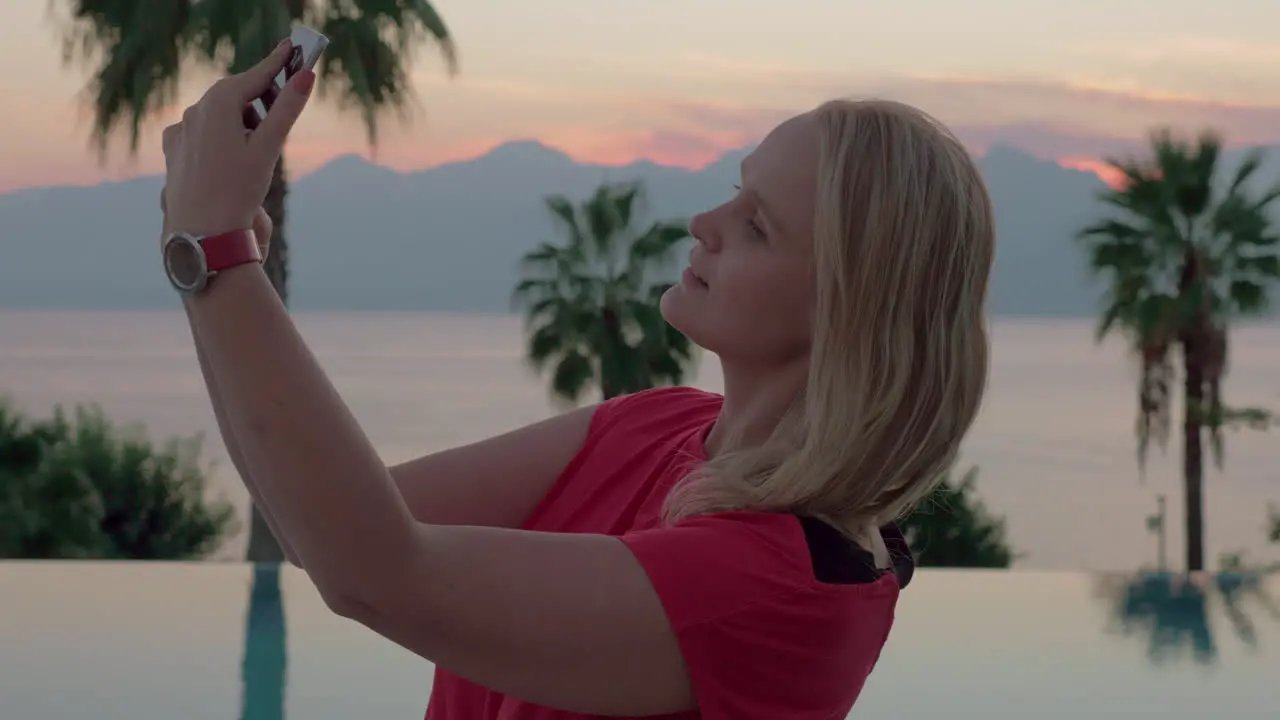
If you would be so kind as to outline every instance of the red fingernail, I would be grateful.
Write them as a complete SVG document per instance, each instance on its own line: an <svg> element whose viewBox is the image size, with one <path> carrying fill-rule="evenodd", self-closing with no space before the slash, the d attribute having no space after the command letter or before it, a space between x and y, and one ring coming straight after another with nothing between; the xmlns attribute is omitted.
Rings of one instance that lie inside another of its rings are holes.
<svg viewBox="0 0 1280 720"><path fill-rule="evenodd" d="M315 84L316 76L314 72L310 70L303 70L293 77L292 81L296 90L305 95L311 92Z"/></svg>

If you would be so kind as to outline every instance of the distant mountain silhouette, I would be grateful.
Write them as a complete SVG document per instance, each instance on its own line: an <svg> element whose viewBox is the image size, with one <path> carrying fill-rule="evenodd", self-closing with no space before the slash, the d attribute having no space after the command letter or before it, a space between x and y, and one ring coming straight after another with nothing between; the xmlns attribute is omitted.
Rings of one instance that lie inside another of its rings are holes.
<svg viewBox="0 0 1280 720"><path fill-rule="evenodd" d="M299 310L432 310L507 313L519 257L541 240L556 238L542 199L553 192L583 198L603 180L643 179L649 189L649 219L690 215L729 198L745 149L732 152L699 172L642 162L622 167L581 164L560 152L530 140L503 144L481 157L410 173L396 172L354 156L339 157L291 185L288 227L293 263L291 305ZM159 175L93 186L26 189L0 196L0 308L143 309L176 307L158 266ZM1004 315L1092 315L1098 294L1089 284L1072 234L1099 212L1093 196L1104 186L1093 173L1066 169L1008 146L996 145L980 161L998 216L998 250L992 288L992 311Z"/></svg>

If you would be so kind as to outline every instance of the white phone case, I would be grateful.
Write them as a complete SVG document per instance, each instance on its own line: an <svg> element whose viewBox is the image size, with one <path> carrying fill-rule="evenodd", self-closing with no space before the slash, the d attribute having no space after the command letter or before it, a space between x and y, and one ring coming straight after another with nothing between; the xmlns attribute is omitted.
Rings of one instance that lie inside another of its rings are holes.
<svg viewBox="0 0 1280 720"><path fill-rule="evenodd" d="M320 57L329 43L329 39L324 35L308 27L298 26L291 31L290 39L293 49L289 62L274 80L274 92L268 92L264 97L256 98L251 105L259 123L265 119L271 103L278 94L285 86L289 79L302 70L313 70L318 62Z"/></svg>

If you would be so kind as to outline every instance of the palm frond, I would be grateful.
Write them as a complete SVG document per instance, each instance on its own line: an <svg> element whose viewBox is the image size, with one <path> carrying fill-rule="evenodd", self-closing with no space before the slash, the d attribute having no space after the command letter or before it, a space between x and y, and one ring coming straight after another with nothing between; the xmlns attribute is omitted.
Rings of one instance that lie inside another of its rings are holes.
<svg viewBox="0 0 1280 720"><path fill-rule="evenodd" d="M62 46L64 64L90 67L90 78L82 92L85 103L93 112L91 143L101 162L105 162L110 140L117 132L124 131L128 139L129 152L135 155L139 147L142 127L150 118L176 103L183 60L189 52L193 31L193 3L189 0L76 0L68 3L68 15L55 18Z"/></svg>
<svg viewBox="0 0 1280 720"><path fill-rule="evenodd" d="M320 97L332 97L340 110L356 112L361 117L369 147L376 147L380 136L380 117L385 112L391 112L403 123L407 122L418 105L412 77L416 49L425 42L433 42L440 50L450 77L457 72L457 50L450 32L432 5L424 0L351 0L316 4L308 14L310 22L331 39L317 69L320 80L318 92Z"/></svg>
<svg viewBox="0 0 1280 720"><path fill-rule="evenodd" d="M424 40L429 40L438 45L448 72L451 76L458 72L459 62L458 50L453 37L442 17L431 3L424 0L408 0L404 3L408 17L414 18L418 22L401 22L396 25L399 32L399 48L409 59L418 44Z"/></svg>
<svg viewBox="0 0 1280 720"><path fill-rule="evenodd" d="M584 257L588 243L587 237L578 217L578 210L569 199L563 196L558 195L545 198L545 203L553 219L569 239L565 246L553 246L573 250ZM551 246L548 242L543 245Z"/></svg>
<svg viewBox="0 0 1280 720"><path fill-rule="evenodd" d="M655 288L644 284L645 272L668 260L674 245L687 236L685 221L660 221L636 235L632 227L644 193L638 184L602 185L577 206L563 196L551 196L544 202L565 239L561 244L542 242L521 259L524 276L513 291L513 301L523 306L530 344L528 355L536 370L544 369L554 361L558 363L551 382L552 393L573 403L588 385L595 384L606 397L647 388L657 383L681 381L693 361L692 343L662 320ZM581 374L589 369L591 375L584 380Z"/></svg>
<svg viewBox="0 0 1280 720"><path fill-rule="evenodd" d="M633 202L634 198L627 199L627 190L605 184L600 186L589 200L584 203L581 208L593 260L601 265L607 275L611 277L618 269L616 265L617 243L627 227L624 223L622 203Z"/></svg>
<svg viewBox="0 0 1280 720"><path fill-rule="evenodd" d="M626 272L633 276L636 283L642 282L644 271L650 267L661 269L669 266L674 258L674 251L680 243L690 237L686 223L663 221L654 223L632 242L628 255Z"/></svg>
<svg viewBox="0 0 1280 720"><path fill-rule="evenodd" d="M565 351L567 338L560 328L553 323L548 323L538 327L530 334L526 359L535 370L542 370L548 360Z"/></svg>
<svg viewBox="0 0 1280 720"><path fill-rule="evenodd" d="M595 366L591 358L579 351L575 350L567 353L560 358L555 368L551 382L553 397L571 403L577 403L583 393L591 384L596 375Z"/></svg>
<svg viewBox="0 0 1280 720"><path fill-rule="evenodd" d="M193 4L193 45L205 63L222 71L233 73L243 72L253 66L272 50L281 39L289 34L292 23L297 18L291 14L288 4L276 1L266 2L259 0L206 0Z"/></svg>

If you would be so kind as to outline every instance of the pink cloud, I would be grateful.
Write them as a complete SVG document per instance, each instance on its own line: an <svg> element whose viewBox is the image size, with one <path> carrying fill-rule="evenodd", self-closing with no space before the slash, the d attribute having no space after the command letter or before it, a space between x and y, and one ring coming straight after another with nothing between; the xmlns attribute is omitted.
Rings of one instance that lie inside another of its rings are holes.
<svg viewBox="0 0 1280 720"><path fill-rule="evenodd" d="M969 78L890 78L851 80L832 74L747 73L726 82L725 99L709 100L610 93L580 97L558 94L553 107L530 103L505 86L471 110L486 122L471 125L464 116L443 116L425 133L388 133L377 160L404 171L473 157L508 139L533 136L581 161L615 165L645 159L664 164L698 168L733 150L757 141L780 120L836 96L878 96L901 100L921 107L949 125L974 154L982 154L994 143L1004 143L1071 167L1095 169L1097 160L1140 149L1152 127L1169 124L1188 132L1211 126L1222 131L1230 145L1280 144L1280 107L1137 92L1095 85ZM0 181L0 190L35 183L72 182L160 170L159 155L149 147L136 163L113 164L109 169L95 168L85 145L58 148L56 155L15 141L0 147L12 162ZM332 124L305 132L289 142L291 171L302 174L339 154L366 151L361 134L351 128ZM541 108L535 118L506 122L517 109ZM751 99L789 97L788 101L763 102Z"/></svg>
<svg viewBox="0 0 1280 720"><path fill-rule="evenodd" d="M1008 144L1047 160L1058 161L1068 167L1093 171L1108 179L1101 159L1143 150L1151 129L1165 125L1186 133L1212 127L1223 133L1229 147L1280 144L1280 106L1231 103L1181 96L1131 92L1087 85L958 78L918 79L886 79L859 87L840 87L832 80L813 81L813 103L791 107L682 100L648 103L648 112L661 129L642 134L593 135L591 145L577 148L582 159L608 157L634 159L641 156L692 167L703 165L716 155L758 141L774 124L827 98L841 96L875 96L902 100L919 106L945 122L974 154L983 155L994 143ZM573 142L564 147L574 155Z"/></svg>

